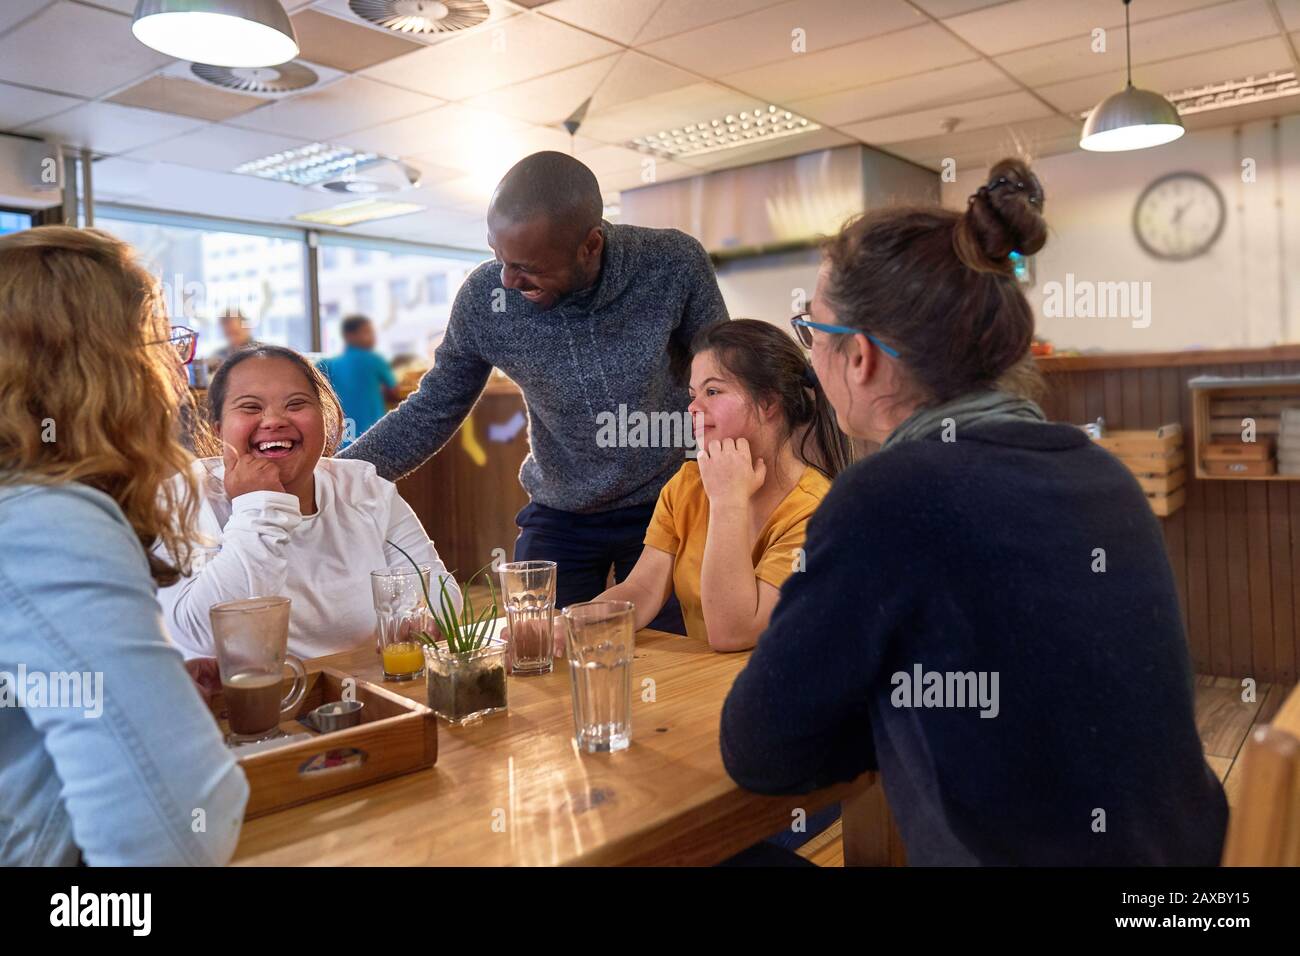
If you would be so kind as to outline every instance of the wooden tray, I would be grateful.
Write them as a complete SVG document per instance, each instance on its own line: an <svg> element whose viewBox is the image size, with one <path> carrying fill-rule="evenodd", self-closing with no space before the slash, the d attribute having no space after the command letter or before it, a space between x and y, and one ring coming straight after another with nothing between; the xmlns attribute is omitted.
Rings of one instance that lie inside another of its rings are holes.
<svg viewBox="0 0 1300 956"><path fill-rule="evenodd" d="M1273 459L1257 460L1238 459L1222 460L1207 460L1203 461L1205 474L1210 477L1262 477L1274 475L1276 471L1276 464Z"/></svg>
<svg viewBox="0 0 1300 956"><path fill-rule="evenodd" d="M1202 456L1205 461L1246 460L1258 461L1273 458L1274 442L1270 437L1256 442L1243 442L1236 438L1231 441L1213 440L1202 445Z"/></svg>
<svg viewBox="0 0 1300 956"><path fill-rule="evenodd" d="M244 814L247 819L434 765L438 756L437 719L431 708L378 686L327 667L307 673L308 688L294 718L280 723L285 734L311 733L313 739L239 757L239 749L234 750L250 784L250 797ZM344 680L354 684L354 699L363 702L362 722L354 727L322 735L298 719L322 704L343 699ZM228 733L223 696L218 692L208 704L224 733Z"/></svg>

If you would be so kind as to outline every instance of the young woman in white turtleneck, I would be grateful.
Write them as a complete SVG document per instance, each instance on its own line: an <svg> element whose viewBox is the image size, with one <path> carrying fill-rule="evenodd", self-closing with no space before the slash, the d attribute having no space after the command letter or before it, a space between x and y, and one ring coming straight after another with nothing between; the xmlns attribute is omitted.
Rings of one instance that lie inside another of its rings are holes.
<svg viewBox="0 0 1300 956"><path fill-rule="evenodd" d="M433 593L446 569L412 509L369 462L321 457L337 443L343 416L336 397L321 373L296 351L264 345L230 357L214 377L209 390L209 419L224 448L223 457L198 459L193 465L201 494L198 532L221 548L189 576L158 592L167 630L187 658L215 655L208 610L213 604L256 596L283 595L292 600L288 651L304 659L374 644L375 622L369 577L372 570L408 563L393 542L420 564L430 565ZM460 593L456 588L453 602L459 609Z"/></svg>

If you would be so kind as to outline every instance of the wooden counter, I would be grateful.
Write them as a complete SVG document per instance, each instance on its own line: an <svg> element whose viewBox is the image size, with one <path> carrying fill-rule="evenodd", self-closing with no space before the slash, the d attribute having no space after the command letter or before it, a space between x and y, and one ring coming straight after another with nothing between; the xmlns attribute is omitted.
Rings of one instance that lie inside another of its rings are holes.
<svg viewBox="0 0 1300 956"><path fill-rule="evenodd" d="M1198 673L1294 684L1300 655L1300 609L1294 577L1300 569L1300 482L1251 482L1197 478L1189 467L1185 506L1162 523L1166 545L1180 596L1193 663ZM1083 424L1103 416L1111 429L1148 429L1178 421L1191 436L1194 418L1188 380L1199 375L1254 376L1300 373L1300 346L1288 345L1273 348L1051 357L1037 360L1050 390L1042 405L1049 419ZM1135 621L1134 641L1142 638Z"/></svg>
<svg viewBox="0 0 1300 956"><path fill-rule="evenodd" d="M523 397L517 386L507 379L494 377L462 426L439 453L398 484L399 492L415 511L436 546L444 563L462 579L493 560L493 549L501 549L507 561L513 557L513 546L518 530L514 523L515 515L529 500L518 480L519 469L529 450Z"/></svg>
<svg viewBox="0 0 1300 956"><path fill-rule="evenodd" d="M845 797L852 811L880 796L872 773L855 782L795 797L762 797L742 790L724 773L718 741L721 706L749 654L717 654L702 641L651 631L638 633L633 672L633 739L629 749L619 754L581 754L574 746L569 674L563 658L549 676L508 679L509 711L457 729L439 721L439 756L435 767L244 822L234 863L245 865L396 865L713 864L789 826L799 808L809 815ZM372 682L382 681L379 657L369 648L312 661L309 667L327 664ZM853 811L846 818L846 849L876 854L867 816ZM395 692L423 701L425 682L384 684Z"/></svg>
<svg viewBox="0 0 1300 956"><path fill-rule="evenodd" d="M1279 362L1300 361L1300 344L1262 348L1187 350L1175 352L1123 352L1074 355L1052 355L1037 359L1038 368L1043 372L1094 371L1140 368L1176 368L1217 364Z"/></svg>

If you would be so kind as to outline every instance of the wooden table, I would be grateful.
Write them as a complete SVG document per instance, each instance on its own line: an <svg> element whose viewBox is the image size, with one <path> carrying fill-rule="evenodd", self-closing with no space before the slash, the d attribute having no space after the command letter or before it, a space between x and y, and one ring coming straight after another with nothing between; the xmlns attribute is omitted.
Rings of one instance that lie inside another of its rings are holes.
<svg viewBox="0 0 1300 956"><path fill-rule="evenodd" d="M509 711L458 729L439 722L439 759L434 767L245 822L234 863L244 865L504 865L713 864L791 825L796 809L811 814L840 799L871 814L880 790L869 773L854 782L795 797L763 797L740 790L723 771L718 739L721 705L748 654L716 654L698 640L647 630L639 633L633 671L633 737L630 749L618 754L581 754L574 744L568 664L559 659L552 675L508 679ZM376 683L382 680L380 661L373 648L317 659L313 665L334 667ZM856 862L879 853L864 849L874 838L846 830L846 854ZM426 685L422 680L383 686L423 701Z"/></svg>

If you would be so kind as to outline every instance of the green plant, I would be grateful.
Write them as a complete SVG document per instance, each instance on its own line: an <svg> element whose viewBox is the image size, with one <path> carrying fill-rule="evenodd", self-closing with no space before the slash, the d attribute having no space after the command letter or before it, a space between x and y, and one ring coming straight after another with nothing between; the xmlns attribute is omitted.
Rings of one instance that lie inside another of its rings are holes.
<svg viewBox="0 0 1300 956"><path fill-rule="evenodd" d="M387 541L412 565L420 579L426 606L438 626L451 654L466 654L480 649L488 643L497 600L490 575L484 575L491 567L491 561L471 575L461 588L462 606L458 614L449 594L446 580L452 575L439 575L439 607L435 608L430 596L428 585L417 564L406 551L392 541ZM476 614L470 591L472 583L482 575L490 590L491 602L487 608ZM425 646L437 647L438 639L422 630L415 635Z"/></svg>

